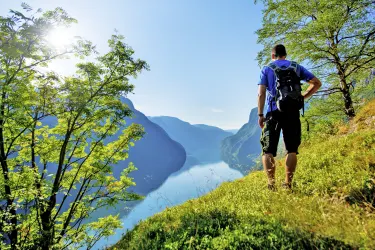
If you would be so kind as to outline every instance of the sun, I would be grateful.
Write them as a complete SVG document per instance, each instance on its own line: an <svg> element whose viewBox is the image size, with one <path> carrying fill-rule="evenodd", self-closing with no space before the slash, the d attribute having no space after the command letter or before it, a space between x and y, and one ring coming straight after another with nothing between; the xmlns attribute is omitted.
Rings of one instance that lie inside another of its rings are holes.
<svg viewBox="0 0 375 250"><path fill-rule="evenodd" d="M73 41L73 36L71 32L68 28L57 28L59 29L54 29L50 31L46 38L46 39L50 45L56 48L61 48L69 46Z"/></svg>

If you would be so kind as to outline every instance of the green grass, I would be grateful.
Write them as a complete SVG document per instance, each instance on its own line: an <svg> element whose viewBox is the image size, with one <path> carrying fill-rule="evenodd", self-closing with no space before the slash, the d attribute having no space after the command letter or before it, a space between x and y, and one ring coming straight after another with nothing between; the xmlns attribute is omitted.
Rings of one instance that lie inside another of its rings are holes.
<svg viewBox="0 0 375 250"><path fill-rule="evenodd" d="M350 125L339 128L337 134L307 142L301 147L293 192L280 189L274 193L267 190L265 174L260 171L252 172L247 176L232 182L224 183L217 189L198 199L190 200L179 206L167 209L138 224L133 230L128 233L112 249L375 249L375 131L371 120L375 115L375 101L366 105ZM283 162L277 160L277 183L281 184L284 177Z"/></svg>

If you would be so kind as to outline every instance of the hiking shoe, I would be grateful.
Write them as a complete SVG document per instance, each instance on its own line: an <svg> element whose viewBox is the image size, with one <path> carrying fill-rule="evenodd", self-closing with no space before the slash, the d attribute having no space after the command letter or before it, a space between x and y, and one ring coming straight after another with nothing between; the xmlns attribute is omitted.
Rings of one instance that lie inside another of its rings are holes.
<svg viewBox="0 0 375 250"><path fill-rule="evenodd" d="M268 189L271 191L276 191L276 188L274 184L268 184Z"/></svg>
<svg viewBox="0 0 375 250"><path fill-rule="evenodd" d="M286 190L291 190L292 188L292 187L291 183L284 183L286 182L282 183L282 188Z"/></svg>

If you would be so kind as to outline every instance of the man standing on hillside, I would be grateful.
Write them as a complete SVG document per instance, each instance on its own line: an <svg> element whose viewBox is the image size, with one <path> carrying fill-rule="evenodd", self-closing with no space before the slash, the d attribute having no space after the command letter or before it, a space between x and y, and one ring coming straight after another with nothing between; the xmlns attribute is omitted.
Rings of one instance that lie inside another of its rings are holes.
<svg viewBox="0 0 375 250"><path fill-rule="evenodd" d="M277 150L281 129L283 132L283 136L287 154L285 162L285 170L286 174L283 188L291 189L293 175L296 170L298 149L301 141L301 131L300 114L299 110L303 105L303 100L308 98L314 94L321 86L321 82L310 72L300 65L294 62L286 60L287 53L285 47L280 44L273 47L271 56L273 62L268 65L263 67L260 77L258 93L258 121L259 125L262 129L261 141L262 149L262 162L266 173L268 177L268 188L275 191L275 162L274 158L277 154ZM302 95L299 83L300 80L304 80L310 84L309 88ZM265 116L263 113L267 92L267 112Z"/></svg>

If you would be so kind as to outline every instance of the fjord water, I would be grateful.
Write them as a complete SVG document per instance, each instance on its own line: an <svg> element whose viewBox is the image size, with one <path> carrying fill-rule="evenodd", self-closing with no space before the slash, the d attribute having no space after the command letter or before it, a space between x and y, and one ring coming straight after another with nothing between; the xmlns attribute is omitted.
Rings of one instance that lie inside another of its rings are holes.
<svg viewBox="0 0 375 250"><path fill-rule="evenodd" d="M163 210L167 207L176 206L190 199L199 197L217 188L221 183L234 180L242 177L243 176L239 171L232 169L224 162L217 162L219 163L214 163L198 165L188 168L185 167L181 170L173 174L156 190L148 194L145 199L133 208L127 215L122 218L123 228L116 231L115 235L105 239L101 239L95 246L94 249L102 249L115 243L120 240L122 236L127 230L131 230L140 220L143 220Z"/></svg>

